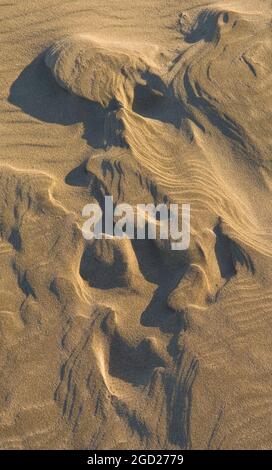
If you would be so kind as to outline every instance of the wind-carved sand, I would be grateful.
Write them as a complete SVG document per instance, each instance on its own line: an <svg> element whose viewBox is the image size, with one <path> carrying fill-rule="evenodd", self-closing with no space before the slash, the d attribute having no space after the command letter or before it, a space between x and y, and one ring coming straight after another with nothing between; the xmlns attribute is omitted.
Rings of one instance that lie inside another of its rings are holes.
<svg viewBox="0 0 272 470"><path fill-rule="evenodd" d="M226 2L194 7L193 2L175 2L172 28L168 34L175 36L175 47L138 37L123 38L121 26L118 38L90 32L66 34L64 39L57 40L11 85L8 104L20 108L20 116L30 116L34 126L40 125L51 130L52 155L56 151L56 161L31 164L31 153L21 162L18 155L1 164L1 282L1 448L178 449L271 448L271 341L269 332L272 302L271 277L271 86L272 57L271 48L271 13L267 2ZM106 194L113 194L114 203L126 202L130 204L170 202L191 204L191 246L187 252L173 252L165 241L104 239L87 242L82 238L80 210L88 202L101 202ZM73 137L80 156L70 154L67 148ZM83 152L80 146L82 131L87 144ZM70 169L63 177L59 165ZM62 150L55 150L58 134ZM139 2L137 13L140 19L142 7ZM64 125L69 129L61 134Z"/></svg>

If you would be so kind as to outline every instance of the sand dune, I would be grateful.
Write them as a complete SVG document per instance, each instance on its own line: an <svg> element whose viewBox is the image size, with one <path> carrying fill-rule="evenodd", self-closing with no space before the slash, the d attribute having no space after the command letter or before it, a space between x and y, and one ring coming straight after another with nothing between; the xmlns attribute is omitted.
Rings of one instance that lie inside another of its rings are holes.
<svg viewBox="0 0 272 470"><path fill-rule="evenodd" d="M1 267L0 302L0 449L268 449L272 444L271 412L272 404L270 317L272 309L271 270L271 112L272 30L270 1L247 0L216 2L182 1L100 1L29 0L1 5L1 77L0 246ZM172 251L166 240L119 240L113 237L87 242L82 235L82 207L89 202L100 202L110 193L115 204L168 203L191 204L191 245L186 252Z"/></svg>

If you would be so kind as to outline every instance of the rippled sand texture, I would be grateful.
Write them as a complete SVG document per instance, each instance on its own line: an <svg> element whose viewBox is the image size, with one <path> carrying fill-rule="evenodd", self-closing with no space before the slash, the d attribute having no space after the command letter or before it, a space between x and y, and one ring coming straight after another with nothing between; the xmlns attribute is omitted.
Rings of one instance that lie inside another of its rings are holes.
<svg viewBox="0 0 272 470"><path fill-rule="evenodd" d="M0 156L1 228L0 249L0 448L5 449L73 448L78 449L235 449L272 448L272 359L271 218L272 14L270 1L247 0L201 3L196 0L125 0L24 0L0 4L0 93ZM106 239L88 242L83 239L81 210L86 203L102 201L105 194L112 194L115 203L191 203L191 246L187 252L173 252L165 242Z"/></svg>

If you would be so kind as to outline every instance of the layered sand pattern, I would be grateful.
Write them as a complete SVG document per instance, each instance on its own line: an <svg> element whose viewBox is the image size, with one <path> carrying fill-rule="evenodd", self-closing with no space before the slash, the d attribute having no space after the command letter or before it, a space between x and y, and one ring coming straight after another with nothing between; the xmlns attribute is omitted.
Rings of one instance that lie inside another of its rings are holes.
<svg viewBox="0 0 272 470"><path fill-rule="evenodd" d="M29 0L1 6L1 79L0 242L1 271L0 298L0 448L5 449L261 449L271 448L271 361L272 351L270 333L272 302L271 275L271 127L272 16L270 2L250 0L216 2L178 1L73 1ZM116 238L88 241L81 236L83 205L102 201L110 193L115 204L168 203L191 204L191 245L186 252L174 252L164 240L120 240Z"/></svg>

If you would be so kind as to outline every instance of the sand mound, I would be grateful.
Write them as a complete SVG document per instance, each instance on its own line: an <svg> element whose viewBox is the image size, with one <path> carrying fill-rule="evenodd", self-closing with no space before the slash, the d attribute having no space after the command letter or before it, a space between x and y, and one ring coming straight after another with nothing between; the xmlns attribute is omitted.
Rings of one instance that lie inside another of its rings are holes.
<svg viewBox="0 0 272 470"><path fill-rule="evenodd" d="M46 64L51 70L59 84L69 91L90 100L95 101L106 107L110 106L114 109L119 104L124 106L132 102L135 85L145 83L144 76L155 69L154 59L157 52L157 48L150 48L147 56L144 46L129 44L125 45L120 42L115 43L111 41L107 42L94 40L90 35L86 35L79 34L65 40L60 41L50 48L46 54L45 59Z"/></svg>

